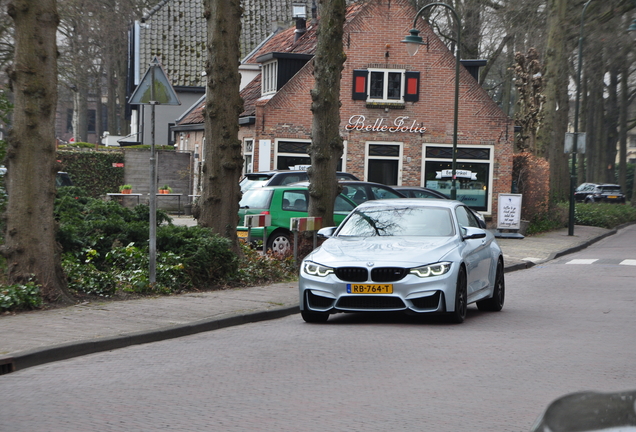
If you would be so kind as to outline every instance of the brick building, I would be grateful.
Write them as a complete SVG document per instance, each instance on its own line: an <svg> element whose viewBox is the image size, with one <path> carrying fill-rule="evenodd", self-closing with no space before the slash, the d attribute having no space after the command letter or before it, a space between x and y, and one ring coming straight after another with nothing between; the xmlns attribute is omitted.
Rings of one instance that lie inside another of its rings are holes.
<svg viewBox="0 0 636 432"><path fill-rule="evenodd" d="M429 42L414 57L409 56L402 40L411 28L416 11L407 0L373 0L348 6L343 42L347 57L341 80L341 132L345 147L340 169L353 173L362 179L392 185L419 185L449 193L453 137L455 57L423 20L419 20L420 35ZM274 169L287 169L310 164L307 148L309 144L312 120L310 91L314 86L312 62L316 41L316 19L311 19L305 27L303 22L270 38L243 63L259 64L262 72L241 91L246 107L239 119L246 171L262 171ZM461 66L460 77L458 149L457 158L458 198L485 215L496 219L498 193L510 193L513 146L513 123L492 100L467 68ZM175 140L199 155L203 155L203 104L197 104L180 119L175 129Z"/></svg>

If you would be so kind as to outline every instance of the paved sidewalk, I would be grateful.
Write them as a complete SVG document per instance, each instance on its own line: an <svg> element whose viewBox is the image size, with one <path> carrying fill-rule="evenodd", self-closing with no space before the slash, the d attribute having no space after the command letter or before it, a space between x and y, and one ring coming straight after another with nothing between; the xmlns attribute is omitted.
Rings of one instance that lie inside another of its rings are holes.
<svg viewBox="0 0 636 432"><path fill-rule="evenodd" d="M282 317L299 312L297 283L291 282L264 286L207 292L125 301L111 301L84 303L60 309L0 315L0 374L41 364L132 345L157 341L235 325ZM577 225L571 237L565 229L521 239L498 239L503 251L507 272L526 268L584 248L617 231ZM185 224L190 222L186 219L174 222Z"/></svg>

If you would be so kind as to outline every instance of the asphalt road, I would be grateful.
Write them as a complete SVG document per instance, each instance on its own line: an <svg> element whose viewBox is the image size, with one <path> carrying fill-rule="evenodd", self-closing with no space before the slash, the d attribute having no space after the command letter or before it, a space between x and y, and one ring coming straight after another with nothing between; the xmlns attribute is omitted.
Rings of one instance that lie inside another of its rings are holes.
<svg viewBox="0 0 636 432"><path fill-rule="evenodd" d="M612 391L636 390L636 247L636 226L631 227L618 236L609 237L585 250L530 269L506 274L507 300L502 313L481 313L472 305L465 323L455 326L434 318L416 319L399 316L338 315L323 325L304 324L299 315L67 360L0 376L0 431L327 431L528 431L543 409L559 395L583 390Z"/></svg>

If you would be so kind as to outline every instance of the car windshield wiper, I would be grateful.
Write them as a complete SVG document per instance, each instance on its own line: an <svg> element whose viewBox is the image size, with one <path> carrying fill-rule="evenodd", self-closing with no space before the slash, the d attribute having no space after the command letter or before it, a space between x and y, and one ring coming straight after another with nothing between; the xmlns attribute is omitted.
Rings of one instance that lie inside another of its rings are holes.
<svg viewBox="0 0 636 432"><path fill-rule="evenodd" d="M241 206L240 209L249 209L249 206Z"/></svg>

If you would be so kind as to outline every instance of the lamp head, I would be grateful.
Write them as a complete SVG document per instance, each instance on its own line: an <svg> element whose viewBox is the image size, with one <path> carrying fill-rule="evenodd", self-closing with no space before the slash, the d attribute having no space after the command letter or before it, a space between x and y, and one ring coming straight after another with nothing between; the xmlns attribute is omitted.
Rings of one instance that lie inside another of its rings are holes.
<svg viewBox="0 0 636 432"><path fill-rule="evenodd" d="M409 35L408 35L400 42L407 43L407 51L412 57L416 54L419 49L420 45L424 44L422 39L419 35L420 31L416 28L412 28Z"/></svg>

